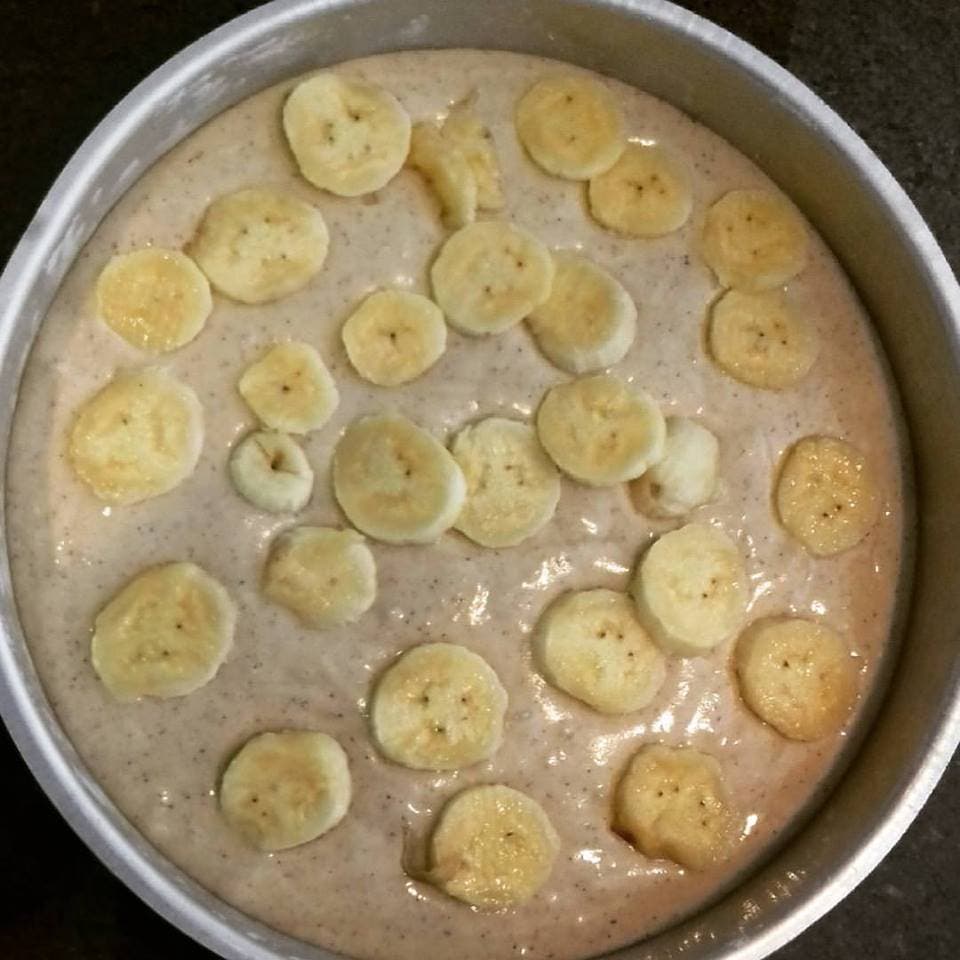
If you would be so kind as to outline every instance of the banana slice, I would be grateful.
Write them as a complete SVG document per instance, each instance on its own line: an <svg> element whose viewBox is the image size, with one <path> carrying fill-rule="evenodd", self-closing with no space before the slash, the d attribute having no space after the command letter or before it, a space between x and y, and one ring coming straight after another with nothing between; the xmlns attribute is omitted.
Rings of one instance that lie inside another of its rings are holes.
<svg viewBox="0 0 960 960"><path fill-rule="evenodd" d="M619 714L640 710L649 704L660 690L666 675L665 659L638 621L633 603L626 594L604 589L565 593L549 606L538 622L534 640L534 649L542 671L550 683L602 713Z"/></svg>
<svg viewBox="0 0 960 960"><path fill-rule="evenodd" d="M442 126L442 134L445 140L457 147L466 159L473 173L477 188L477 205L480 210L497 211L503 208L505 202L501 186L501 172L492 136L489 130L472 112L472 97L453 106Z"/></svg>
<svg viewBox="0 0 960 960"><path fill-rule="evenodd" d="M612 94L596 80L570 73L551 75L539 81L527 91L517 104L515 122L518 137L531 158L548 173L570 180L587 180L609 170L617 161L624 149L625 136L622 114Z"/></svg>
<svg viewBox="0 0 960 960"><path fill-rule="evenodd" d="M560 847L560 841L545 811L529 796L507 786L486 784L465 789L445 805L430 839L428 860L430 880L449 895L474 907L491 910L519 905L530 899L548 880Z"/></svg>
<svg viewBox="0 0 960 960"><path fill-rule="evenodd" d="M373 735L384 755L394 762L413 769L441 771L470 766L490 758L498 749L502 741L507 695L496 674L480 656L463 647L447 643L427 643L408 650L384 672L374 688L371 709Z"/></svg>
<svg viewBox="0 0 960 960"><path fill-rule="evenodd" d="M636 604L639 619L663 650L682 656L702 656L737 632L743 620L748 600L746 571L739 550L727 535L713 527L691 523L661 536L642 557L630 589Z"/></svg>
<svg viewBox="0 0 960 960"><path fill-rule="evenodd" d="M335 383L316 349L309 344L297 342L287 342L275 345L261 358L246 368L238 383L238 391L256 416L267 427L284 432L303 434L320 428L328 421L338 406L339 396Z"/></svg>
<svg viewBox="0 0 960 960"><path fill-rule="evenodd" d="M235 448L229 460L230 475L237 492L257 508L272 513L296 513L306 505L312 493L314 474L302 449L289 435L273 431L258 431L247 435Z"/></svg>
<svg viewBox="0 0 960 960"><path fill-rule="evenodd" d="M97 313L107 326L134 347L156 354L172 351L193 340L201 331L212 309L212 299L208 280L193 261L180 251L152 247L114 256L101 272L96 285Z"/></svg>
<svg viewBox="0 0 960 960"><path fill-rule="evenodd" d="M662 458L629 486L635 507L648 516L658 518L672 518L681 517L712 499L716 490L719 471L719 442L709 430L692 419L681 417L667 417L666 422L666 436Z"/></svg>
<svg viewBox="0 0 960 960"><path fill-rule="evenodd" d="M454 524L463 505L466 493L466 483L459 465L439 441L409 420L397 414L381 414L361 418L349 426L335 449L333 461L333 479L336 498L350 521L370 537L389 543L431 543Z"/></svg>
<svg viewBox="0 0 960 960"><path fill-rule="evenodd" d="M549 297L553 276L553 261L547 249L527 231L503 221L484 221L467 225L447 239L431 269L431 278L435 299L449 321L463 333L474 335L499 333L515 325Z"/></svg>
<svg viewBox="0 0 960 960"><path fill-rule="evenodd" d="M160 370L146 369L116 374L113 381L84 403L78 412L69 437L69 456L75 472L100 500L115 504L134 504L170 491L191 475L198 461L203 441L203 414L201 406L193 390Z"/></svg>
<svg viewBox="0 0 960 960"><path fill-rule="evenodd" d="M554 514L561 492L560 478L554 466L541 447L534 430L530 425L507 419L491 417L463 429L454 440L452 452L466 479L467 491L466 501L454 526L477 544L493 548L513 546L532 536L545 526Z"/></svg>
<svg viewBox="0 0 960 960"><path fill-rule="evenodd" d="M629 143L617 161L609 170L589 180L588 197L591 214L602 225L618 233L632 237L659 237L680 229L689 219L693 205L692 181L687 167L677 156L660 145Z"/></svg>
<svg viewBox="0 0 960 960"><path fill-rule="evenodd" d="M741 695L749 708L761 719L790 739L806 741L820 738L841 728L856 697L856 673L846 644L835 632L823 624L792 617L774 617L753 622L742 634L736 648L736 669Z"/></svg>
<svg viewBox="0 0 960 960"><path fill-rule="evenodd" d="M342 338L350 361L360 376L379 386L397 386L414 380L436 363L446 348L446 324L441 310L428 298L414 293L397 290L380 290L369 295L345 323L342 330Z"/></svg>
<svg viewBox="0 0 960 960"><path fill-rule="evenodd" d="M326 225L319 210L289 193L267 188L249 188L220 197L209 205L187 250L219 293L246 304L258 304L279 299L303 288L322 267L328 251L329 237Z"/></svg>
<svg viewBox="0 0 960 960"><path fill-rule="evenodd" d="M393 95L379 87L362 81L345 79L330 73L320 73L300 83L289 95L283 109L283 129L301 173L313 185L341 196L352 197L373 192L385 186L401 170L410 146L411 123L406 111Z"/></svg>
<svg viewBox="0 0 960 960"><path fill-rule="evenodd" d="M595 486L607 486L638 477L662 456L665 437L665 422L657 404L649 395L610 375L598 375L556 385L547 392L537 413L537 431L543 447L560 469L581 482Z"/></svg>
<svg viewBox="0 0 960 960"><path fill-rule="evenodd" d="M131 701L145 696L167 698L184 696L200 688L214 677L232 645L236 616L235 607L225 589L199 566L185 561L148 568L126 585L104 606L95 619L91 650L92 664L101 681L118 700Z"/></svg>
<svg viewBox="0 0 960 960"><path fill-rule="evenodd" d="M688 747L674 748L658 745L646 745L635 754L617 787L615 801L614 829L637 847L644 856L654 859L669 859L691 870L703 870L728 857L735 839L735 816L726 795L720 766L715 758Z"/></svg>
<svg viewBox="0 0 960 960"><path fill-rule="evenodd" d="M859 543L876 523L880 510L880 498L874 474L864 455L850 443L836 438L810 435L798 441L787 454L776 485L775 499L780 519L787 531L815 556L830 556L847 550Z"/></svg>
<svg viewBox="0 0 960 960"><path fill-rule="evenodd" d="M265 567L263 583L264 594L271 600L291 610L306 627L323 630L355 622L373 605L377 589L375 561L362 536L354 531L310 526L299 526L284 532L274 542Z"/></svg>
<svg viewBox="0 0 960 960"><path fill-rule="evenodd" d="M443 222L449 228L458 229L475 220L478 201L478 188L475 174L466 156L460 148L444 137L439 126L431 122L421 122L414 125L411 137L408 165L418 170L430 185L441 205Z"/></svg>
<svg viewBox="0 0 960 960"><path fill-rule="evenodd" d="M219 792L220 808L226 820L252 845L263 851L279 851L307 843L330 831L345 817L351 801L352 787L347 756L337 741L325 733L303 730L261 733L247 741L231 760L222 777Z"/></svg>
<svg viewBox="0 0 960 960"><path fill-rule="evenodd" d="M732 190L712 205L706 216L702 239L702 251L708 266L712 269L721 285L756 293L781 286L805 269L808 255L808 236L804 222L792 206L784 199L767 190Z"/></svg>
<svg viewBox="0 0 960 960"><path fill-rule="evenodd" d="M601 370L618 362L626 355L635 338L637 312L632 298L614 277L587 259L569 252L553 252L555 270L550 296L526 318L540 351L556 366L575 375Z"/></svg>

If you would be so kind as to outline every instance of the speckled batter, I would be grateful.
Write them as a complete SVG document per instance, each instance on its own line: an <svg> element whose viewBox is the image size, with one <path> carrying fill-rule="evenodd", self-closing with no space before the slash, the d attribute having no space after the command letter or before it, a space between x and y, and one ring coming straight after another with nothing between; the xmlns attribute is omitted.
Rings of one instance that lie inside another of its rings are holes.
<svg viewBox="0 0 960 960"><path fill-rule="evenodd" d="M341 323L371 289L389 284L428 293L426 269L444 235L435 204L419 176L406 170L375 196L347 201L316 191L299 178L280 134L280 108L291 80L222 114L167 155L115 207L77 260L37 340L21 390L8 471L9 541L20 612L48 696L73 742L118 807L169 858L225 900L281 930L356 957L397 960L583 957L636 939L703 902L780 833L830 767L844 737L807 745L788 743L745 711L731 682L729 643L702 660L671 660L666 684L651 707L633 716L604 717L546 685L530 662L529 631L548 600L571 587L624 587L637 554L663 528L634 513L623 488L596 490L566 481L554 522L520 547L490 552L451 532L431 548L372 545L380 573L378 601L358 625L321 633L305 630L257 590L266 551L274 534L296 522L343 525L328 482L331 450L345 425L362 413L395 408L445 438L481 415L530 417L545 389L566 377L540 357L524 327L482 340L450 333L447 353L423 378L400 388L374 388L351 371L339 335ZM665 142L687 157L695 177L695 213L685 229L659 240L624 240L596 226L585 213L584 185L548 178L522 154L512 126L513 103L549 66L540 59L501 53L457 51L387 55L337 68L389 87L416 119L431 116L476 89L478 113L490 124L503 167L507 215L554 247L580 247L624 283L640 308L637 341L615 372L651 392L669 413L697 416L721 438L722 493L692 518L719 523L742 546L752 585L751 617L784 612L821 616L848 637L866 690L883 655L896 590L901 542L900 463L890 395L864 315L834 259L815 239L810 266L788 289L819 330L823 350L813 372L798 389L769 394L736 384L709 362L702 345L704 314L718 288L695 250L705 208L728 188L771 185L753 165L722 140L659 101L611 80L631 135ZM170 494L133 507L106 508L71 474L63 440L75 408L119 369L149 362L94 318L90 296L96 276L111 254L152 243L179 247L189 238L208 201L222 193L259 183L283 187L320 206L330 228L331 250L325 267L303 292L266 306L243 306L220 298L202 335L161 363L194 388L205 407L206 441L196 473ZM97 610L143 566L171 560L195 560L223 582L239 605L234 651L211 684L184 699L123 705L112 701L89 665L90 626ZM441 775L406 770L380 759L368 735L366 712L371 680L399 651L426 639L457 641L481 653L498 672L510 695L504 746L488 764ZM422 836L445 799L466 785L493 780L527 791L545 807L564 845L551 879L530 904L498 915L479 914L405 875L400 861L405 838ZM234 389L238 375L270 342L302 338L321 349L343 397L335 418L304 445L318 476L313 500L296 521L259 514L230 489L227 452L254 421ZM356 796L344 823L316 842L268 857L246 846L218 814L214 790L225 759L252 733L282 727L311 727L336 736L349 754ZM732 864L700 876L642 856L608 830L611 787L633 750L647 740L692 745L718 756L743 819L744 838ZM834 559L812 560L778 528L769 505L774 464L792 440L817 431L850 438L870 456L884 493L884 515L865 543Z"/></svg>

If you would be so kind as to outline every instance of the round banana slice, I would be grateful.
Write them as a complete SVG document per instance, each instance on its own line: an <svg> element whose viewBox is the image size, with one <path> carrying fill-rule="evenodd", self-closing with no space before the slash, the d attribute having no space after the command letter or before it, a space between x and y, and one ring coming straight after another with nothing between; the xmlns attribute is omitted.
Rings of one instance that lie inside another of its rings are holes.
<svg viewBox="0 0 960 960"><path fill-rule="evenodd" d="M369 295L347 320L342 328L342 338L350 361L360 376L379 386L397 386L414 380L434 365L446 349L446 324L441 310L429 299L418 294L399 290L380 290Z"/></svg>
<svg viewBox="0 0 960 960"><path fill-rule="evenodd" d="M444 137L439 126L431 122L420 122L413 126L407 163L422 174L440 202L443 222L449 228L458 229L475 220L478 201L478 188L475 174L465 154L453 143Z"/></svg>
<svg viewBox="0 0 960 960"><path fill-rule="evenodd" d="M351 801L352 787L347 757L339 743L327 734L305 730L286 730L259 734L248 740L234 756L224 772L219 788L219 804L225 819L252 845L263 851L280 851L312 841L334 828L346 815Z"/></svg>
<svg viewBox="0 0 960 960"><path fill-rule="evenodd" d="M741 696L749 708L762 720L790 739L805 741L821 738L842 727L856 697L856 676L852 659L844 641L827 626L804 619L785 617L774 617L753 622L742 634L737 644L735 662Z"/></svg>
<svg viewBox="0 0 960 960"><path fill-rule="evenodd" d="M531 425L507 419L491 417L463 429L453 441L452 452L466 479L467 491L466 501L455 523L455 528L479 545L494 548L514 546L534 535L548 523L555 511L561 492L560 476L541 446Z"/></svg>
<svg viewBox="0 0 960 960"><path fill-rule="evenodd" d="M787 531L815 556L830 556L852 548L865 537L877 521L881 503L874 474L863 454L850 443L833 437L811 436L799 440L786 455L776 486L775 501L780 519Z"/></svg>
<svg viewBox="0 0 960 960"><path fill-rule="evenodd" d="M680 229L689 219L693 206L693 194L691 177L684 163L670 151L658 144L629 143L617 161L609 170L589 180L588 196L591 214L604 227L630 237L659 237Z"/></svg>
<svg viewBox="0 0 960 960"><path fill-rule="evenodd" d="M430 880L449 895L474 907L492 910L518 905L530 899L548 880L560 847L560 841L545 811L529 796L506 786L486 784L465 789L445 805L430 839L428 860Z"/></svg>
<svg viewBox="0 0 960 960"><path fill-rule="evenodd" d="M649 637L637 619L634 605L626 594L604 589L565 593L549 606L538 622L534 640L534 649L542 671L550 683L602 713L619 714L640 710L650 704L662 686L666 673L665 658Z"/></svg>
<svg viewBox="0 0 960 960"><path fill-rule="evenodd" d="M635 754L617 787L615 799L614 829L639 849L644 856L654 859L669 859L690 870L703 870L728 857L735 839L735 816L727 798L720 766L715 758L688 747L674 748L658 745L646 745Z"/></svg>
<svg viewBox="0 0 960 960"><path fill-rule="evenodd" d="M69 438L69 456L75 472L100 500L113 504L134 504L170 491L191 475L198 461L203 441L203 414L201 406L193 390L160 370L146 369L117 374L113 381L84 403L77 413Z"/></svg>
<svg viewBox="0 0 960 960"><path fill-rule="evenodd" d="M518 137L531 158L548 173L570 180L587 180L609 170L620 156L624 148L625 138L622 114L613 96L603 85L588 77L569 73L562 73L546 77L532 86L518 102L515 115L515 124Z"/></svg>
<svg viewBox="0 0 960 960"><path fill-rule="evenodd" d="M712 269L721 285L756 293L781 286L805 269L808 255L808 236L804 222L792 206L784 199L768 191L754 189L730 191L714 204L706 215L702 239L702 251L708 266Z"/></svg>
<svg viewBox="0 0 960 960"><path fill-rule="evenodd" d="M665 422L656 402L647 394L610 375L598 375L556 385L547 392L537 413L537 431L543 447L560 469L581 482L595 486L613 485L639 476L662 456L665 437Z"/></svg>
<svg viewBox="0 0 960 960"><path fill-rule="evenodd" d="M192 341L202 329L212 309L212 299L208 280L194 262L180 251L152 247L114 256L101 272L96 285L97 313L107 326L134 347L156 354L172 351Z"/></svg>
<svg viewBox="0 0 960 960"><path fill-rule="evenodd" d="M394 762L413 769L441 771L470 766L490 758L501 745L507 695L496 674L480 656L463 647L447 643L427 643L408 650L385 671L374 688L371 709L373 735L384 755Z"/></svg>
<svg viewBox="0 0 960 960"><path fill-rule="evenodd" d="M734 542L724 533L714 527L691 523L661 536L642 557L630 588L639 618L655 641L667 652L683 656L702 656L737 632L743 620L748 600L747 578L743 560Z"/></svg>
<svg viewBox="0 0 960 960"><path fill-rule="evenodd" d="M321 630L355 622L371 607L376 597L377 587L375 561L362 536L354 531L301 525L286 531L278 536L272 547L264 570L263 591L268 598L292 611L306 627Z"/></svg>
<svg viewBox="0 0 960 960"><path fill-rule="evenodd" d="M362 81L345 79L330 73L320 73L300 83L287 98L283 111L283 129L301 173L313 185L341 196L352 197L373 192L383 187L399 172L408 154L411 132L410 118L398 100L384 89Z"/></svg>
<svg viewBox="0 0 960 960"><path fill-rule="evenodd" d="M647 516L658 518L672 518L681 517L712 499L716 491L719 471L719 442L713 433L695 421L685 417L667 417L666 422L666 436L662 458L629 486L635 507Z"/></svg>
<svg viewBox="0 0 960 960"><path fill-rule="evenodd" d="M435 299L452 325L464 333L472 335L499 333L515 325L549 297L553 276L553 262L549 252L536 238L523 229L502 221L483 221L467 225L447 239L431 268L431 278Z"/></svg>
<svg viewBox="0 0 960 960"><path fill-rule="evenodd" d="M249 188L220 197L209 205L187 250L218 292L243 303L258 304L279 299L303 288L321 268L326 258L329 242L327 227L319 210L291 194L268 188Z"/></svg>
<svg viewBox="0 0 960 960"><path fill-rule="evenodd" d="M473 114L469 100L454 105L442 126L442 134L445 140L457 147L466 159L473 173L477 188L477 205L480 210L495 211L502 209L505 203L501 185L501 172L492 136L489 129Z"/></svg>
<svg viewBox="0 0 960 960"><path fill-rule="evenodd" d="M339 395L334 381L315 348L308 344L299 342L286 342L275 345L261 358L246 368L238 382L238 390L252 411L267 428L301 435L320 428L331 418L339 403Z"/></svg>
<svg viewBox="0 0 960 960"><path fill-rule="evenodd" d="M466 483L459 465L438 440L409 420L397 414L381 414L361 418L350 425L337 445L333 459L333 479L336 498L350 522L369 536L388 543L432 543L454 524L463 505L466 493Z"/></svg>
<svg viewBox="0 0 960 960"><path fill-rule="evenodd" d="M601 370L618 362L626 355L635 338L637 312L632 298L614 277L587 259L569 252L560 251L553 254L555 270L550 297L527 317L527 322L541 352L558 367L573 374L581 374Z"/></svg>
<svg viewBox="0 0 960 960"><path fill-rule="evenodd" d="M257 508L272 513L296 513L306 505L312 493L314 474L302 449L289 435L273 431L258 431L247 435L235 448L229 460L229 471L234 486L240 495Z"/></svg>
<svg viewBox="0 0 960 960"><path fill-rule="evenodd" d="M184 696L200 688L214 677L232 645L236 618L235 607L225 589L199 566L186 562L175 562L147 569L126 585L104 606L95 619L91 650L92 664L101 681L118 700L131 701L145 696L167 698Z"/></svg>

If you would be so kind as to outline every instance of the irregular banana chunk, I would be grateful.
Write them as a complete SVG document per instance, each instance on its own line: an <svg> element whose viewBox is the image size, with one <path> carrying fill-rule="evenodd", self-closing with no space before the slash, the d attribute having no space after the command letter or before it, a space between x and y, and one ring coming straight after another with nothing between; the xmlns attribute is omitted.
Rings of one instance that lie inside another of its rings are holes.
<svg viewBox="0 0 960 960"><path fill-rule="evenodd" d="M560 469L581 482L595 486L613 485L639 476L662 457L665 435L665 422L656 402L647 394L610 375L596 375L557 385L547 392L537 413L537 431L543 447Z"/></svg>
<svg viewBox="0 0 960 960"><path fill-rule="evenodd" d="M477 205L480 210L497 211L503 208L504 200L501 184L501 173L493 139L489 130L473 113L470 98L453 106L442 126L442 134L445 140L457 147L469 163L477 184Z"/></svg>
<svg viewBox="0 0 960 960"><path fill-rule="evenodd" d="M413 126L408 164L419 171L431 187L441 205L443 222L449 228L458 229L475 220L478 201L478 190L476 177L466 155L454 144L444 137L438 124L430 122L419 122Z"/></svg>
<svg viewBox="0 0 960 960"><path fill-rule="evenodd" d="M312 493L314 477L313 471L301 447L289 435L274 431L257 431L247 435L235 448L229 460L229 472L235 488L246 500L258 508L273 513L296 513L306 505Z"/></svg>
<svg viewBox="0 0 960 960"><path fill-rule="evenodd" d="M287 98L283 111L283 129L301 173L313 185L341 196L352 197L373 192L385 186L402 167L410 148L411 123L406 111L393 95L379 87L365 82L343 78L331 73L320 73L300 83Z"/></svg>
<svg viewBox="0 0 960 960"><path fill-rule="evenodd" d="M507 695L496 674L481 657L463 647L447 643L430 643L414 647L406 652L385 671L374 688L371 709L373 735L384 755L396 763L414 769L451 770L476 764L491 757L501 745Z"/></svg>
<svg viewBox="0 0 960 960"><path fill-rule="evenodd" d="M203 440L203 416L201 406L193 390L160 370L146 369L121 373L79 408L69 439L69 456L75 472L100 500L115 504L132 504L167 493L192 474L199 458Z"/></svg>
<svg viewBox="0 0 960 960"><path fill-rule="evenodd" d="M126 585L104 606L95 619L91 650L92 664L100 679L115 698L129 702L145 696L167 698L184 696L200 688L212 679L223 662L232 644L236 618L235 607L225 589L199 566L184 561L148 568Z"/></svg>

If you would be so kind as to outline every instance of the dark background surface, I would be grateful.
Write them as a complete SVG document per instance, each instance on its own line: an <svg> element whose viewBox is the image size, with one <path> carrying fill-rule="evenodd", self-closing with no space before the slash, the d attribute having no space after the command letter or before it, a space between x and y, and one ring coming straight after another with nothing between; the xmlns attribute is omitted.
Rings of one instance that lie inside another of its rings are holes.
<svg viewBox="0 0 960 960"><path fill-rule="evenodd" d="M804 80L858 130L908 190L939 238L955 271L960 271L960 0L689 0L684 4L748 39ZM0 259L5 260L50 183L93 125L135 84L180 48L232 17L258 4L236 0L73 0L0 0L0 197ZM128 960L211 960L213 955L193 944L149 910L108 873L72 833L39 790L4 732L0 729L0 821L5 825L0 866L0 960ZM901 960L958 960L960 954L960 763L957 759L905 838L877 870L833 912L776 955L777 960Z"/></svg>

